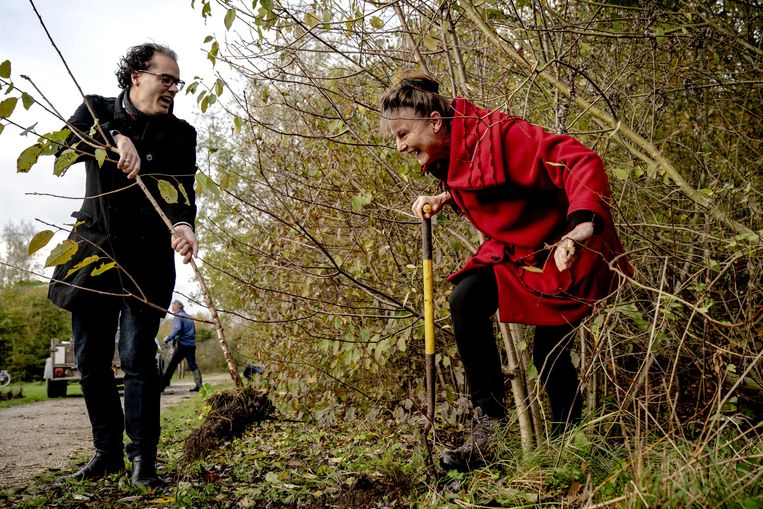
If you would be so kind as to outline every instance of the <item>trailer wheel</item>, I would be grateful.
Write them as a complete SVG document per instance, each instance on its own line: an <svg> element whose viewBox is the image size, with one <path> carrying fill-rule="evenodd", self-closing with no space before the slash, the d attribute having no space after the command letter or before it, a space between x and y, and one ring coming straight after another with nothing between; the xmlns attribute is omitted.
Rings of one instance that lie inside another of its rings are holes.
<svg viewBox="0 0 763 509"><path fill-rule="evenodd" d="M58 398L66 396L67 388L67 381L59 381L47 380L47 394L48 398Z"/></svg>

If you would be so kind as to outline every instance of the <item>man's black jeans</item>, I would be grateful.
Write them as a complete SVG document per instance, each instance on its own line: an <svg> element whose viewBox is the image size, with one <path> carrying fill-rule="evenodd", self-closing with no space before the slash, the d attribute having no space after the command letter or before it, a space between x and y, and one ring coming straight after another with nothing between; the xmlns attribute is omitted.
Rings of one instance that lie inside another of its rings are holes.
<svg viewBox="0 0 763 509"><path fill-rule="evenodd" d="M473 406L482 408L483 412L494 417L501 417L505 415L504 397L505 389L503 376L491 318L498 308L498 292L496 279L492 266L481 270L471 272L460 281L449 297L449 301L456 342L465 371ZM572 363L570 349L574 336L573 331L577 324L558 326L536 326L533 353L533 360L549 397L553 423L576 423L580 418L582 401L579 395L577 373Z"/></svg>
<svg viewBox="0 0 763 509"><path fill-rule="evenodd" d="M123 433L125 429L131 442L125 447L130 461L136 456L155 457L160 433L159 414L160 395L158 371L156 365L157 346L155 340L160 324L160 318L156 313L138 305L122 301L120 305L104 305L90 311L72 313L72 327L76 359L81 376L80 382L92 428L94 446L98 450L123 456ZM124 373L124 414L112 369L112 362L118 325L119 329L118 344L121 368Z"/></svg>

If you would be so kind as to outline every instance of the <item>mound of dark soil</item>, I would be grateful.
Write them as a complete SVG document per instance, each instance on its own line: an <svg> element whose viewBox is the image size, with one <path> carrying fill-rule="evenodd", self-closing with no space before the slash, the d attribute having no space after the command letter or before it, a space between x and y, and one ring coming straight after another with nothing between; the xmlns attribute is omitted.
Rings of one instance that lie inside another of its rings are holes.
<svg viewBox="0 0 763 509"><path fill-rule="evenodd" d="M201 426L192 432L186 440L183 447L183 464L189 464L205 455L208 451L217 447L224 442L241 436L249 425L263 421L271 415L275 409L267 396L267 389L258 391L248 386L239 391L227 391L213 395L209 400L210 410L204 419Z"/></svg>

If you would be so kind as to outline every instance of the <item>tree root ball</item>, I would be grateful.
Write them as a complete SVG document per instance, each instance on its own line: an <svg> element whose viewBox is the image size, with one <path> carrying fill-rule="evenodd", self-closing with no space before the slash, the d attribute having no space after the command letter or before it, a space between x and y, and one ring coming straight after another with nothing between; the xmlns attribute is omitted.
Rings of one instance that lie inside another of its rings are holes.
<svg viewBox="0 0 763 509"><path fill-rule="evenodd" d="M240 390L228 391L215 394L209 398L208 402L210 409L199 428L193 431L185 441L183 448L183 458L182 463L187 465L202 457L208 452L228 440L240 437L249 425L261 422L266 419L274 412L275 408L267 396L268 391L264 389L258 391L248 386Z"/></svg>

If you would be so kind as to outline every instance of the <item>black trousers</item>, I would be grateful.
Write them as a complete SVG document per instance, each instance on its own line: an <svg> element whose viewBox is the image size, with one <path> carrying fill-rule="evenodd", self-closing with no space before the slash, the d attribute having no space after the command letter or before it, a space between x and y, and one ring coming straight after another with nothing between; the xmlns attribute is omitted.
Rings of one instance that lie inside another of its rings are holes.
<svg viewBox="0 0 763 509"><path fill-rule="evenodd" d="M196 371L198 368L195 355L196 350L196 346L185 346L178 344L175 348L170 361L163 374L161 387L163 389L170 385L171 379L178 365L186 358L190 372Z"/></svg>
<svg viewBox="0 0 763 509"><path fill-rule="evenodd" d="M499 418L505 414L504 395L504 380L491 318L498 309L498 290L495 275L492 266L473 272L461 279L449 297L449 301L456 342L464 368L473 406L481 408L486 414ZM582 404L576 370L572 364L570 350L574 337L573 332L577 324L567 324L559 326L535 326L533 361L539 372L541 382L549 397L553 422L558 431L559 423L575 423L580 419Z"/></svg>
<svg viewBox="0 0 763 509"><path fill-rule="evenodd" d="M160 316L126 300L119 304L105 304L97 309L72 313L72 328L76 358L81 377L80 382L92 428L95 449L122 457L123 451L123 434L125 430L130 440L126 448L130 461L137 455L155 457L160 434L160 401L159 378L156 366L156 347L155 339L160 323ZM116 334L119 327L118 344L121 367L124 373L124 411L120 399L112 367Z"/></svg>

